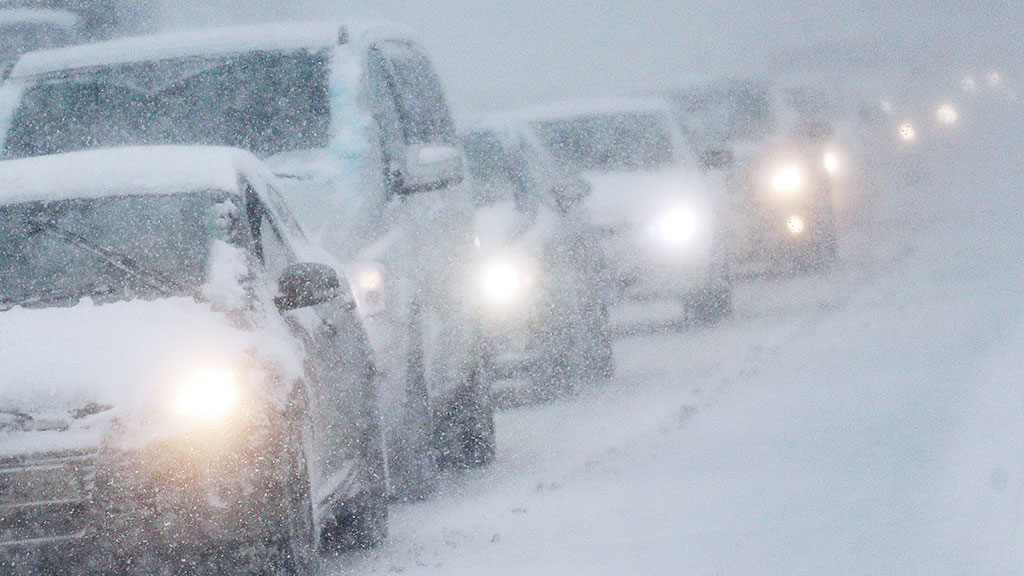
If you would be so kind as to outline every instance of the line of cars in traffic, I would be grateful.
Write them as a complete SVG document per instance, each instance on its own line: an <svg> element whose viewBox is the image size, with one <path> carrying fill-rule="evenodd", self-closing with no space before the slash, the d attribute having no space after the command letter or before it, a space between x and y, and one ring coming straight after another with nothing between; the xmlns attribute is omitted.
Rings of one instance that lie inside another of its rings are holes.
<svg viewBox="0 0 1024 576"><path fill-rule="evenodd" d="M733 281L753 270L827 270L838 261L838 237L832 191L842 164L834 123L813 93L781 100L770 87L756 83L713 84L652 97L576 102L483 116L457 129L432 63L412 32L398 25L364 22L281 24L126 38L23 55L0 87L0 553L3 573L33 574L69 564L94 573L195 573L306 574L315 569L321 549L374 546L386 538L388 500L428 498L451 469L486 465L496 457L495 404L509 398L549 399L614 374L610 309L621 301L677 300L691 323L713 324L732 314Z"/></svg>

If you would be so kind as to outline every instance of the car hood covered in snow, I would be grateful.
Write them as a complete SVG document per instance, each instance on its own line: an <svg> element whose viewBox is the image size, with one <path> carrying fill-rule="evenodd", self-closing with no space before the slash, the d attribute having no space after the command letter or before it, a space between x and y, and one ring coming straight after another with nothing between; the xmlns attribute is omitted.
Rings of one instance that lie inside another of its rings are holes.
<svg viewBox="0 0 1024 576"><path fill-rule="evenodd" d="M237 328L224 315L188 298L170 298L161 300L123 302L99 305L86 300L73 307L36 309L16 308L0 313L0 412L34 418L66 418L99 409L129 421L146 419L159 405L160 399L178 383L201 370L246 370L254 353L286 373L301 370L300 355L284 340Z"/></svg>
<svg viewBox="0 0 1024 576"><path fill-rule="evenodd" d="M605 173L586 172L581 175L591 184L591 192L584 202L584 208L592 224L604 227L612 227L645 225L662 215L681 207L700 213L712 214L723 184L715 179L696 172L681 170L614 172Z"/></svg>

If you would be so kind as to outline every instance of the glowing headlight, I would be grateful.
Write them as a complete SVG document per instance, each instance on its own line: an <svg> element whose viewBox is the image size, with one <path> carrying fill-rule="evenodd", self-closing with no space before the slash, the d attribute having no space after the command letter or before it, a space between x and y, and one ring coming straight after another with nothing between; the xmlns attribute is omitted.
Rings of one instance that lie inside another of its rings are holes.
<svg viewBox="0 0 1024 576"><path fill-rule="evenodd" d="M971 93L975 92L977 88L977 83L976 79L972 76L968 75L961 79L961 85L962 89L966 92Z"/></svg>
<svg viewBox="0 0 1024 576"><path fill-rule="evenodd" d="M999 72L993 71L986 76L986 80L989 87L995 88L1001 85L1003 81L1002 77Z"/></svg>
<svg viewBox="0 0 1024 576"><path fill-rule="evenodd" d="M901 140L905 142L911 142L915 141L917 137L917 133L915 128L910 122L905 122L899 126L898 133Z"/></svg>
<svg viewBox="0 0 1024 576"><path fill-rule="evenodd" d="M672 244L681 244L687 242L694 236L697 226L697 219L693 212L685 208L678 208L673 210L663 217L658 226L658 232L664 240Z"/></svg>
<svg viewBox="0 0 1024 576"><path fill-rule="evenodd" d="M798 216L794 215L787 220L787 227L791 234L795 236L802 234L805 229L805 223L803 219Z"/></svg>
<svg viewBox="0 0 1024 576"><path fill-rule="evenodd" d="M495 260L487 264L483 270L482 279L482 286L485 297L495 303L506 303L516 300L524 291L527 280L521 269L513 262L505 260Z"/></svg>
<svg viewBox="0 0 1024 576"><path fill-rule="evenodd" d="M776 171L772 178L771 183L772 188L777 192L798 192L803 186L803 174L801 169L797 166L787 166Z"/></svg>
<svg viewBox="0 0 1024 576"><path fill-rule="evenodd" d="M840 160L838 155L834 152L829 151L824 154L822 162L824 169L831 174L836 174L840 168Z"/></svg>
<svg viewBox="0 0 1024 576"><path fill-rule="evenodd" d="M227 370L212 370L197 373L182 383L173 400L172 410L177 415L207 422L219 420L232 414L240 402L240 394L238 374Z"/></svg>
<svg viewBox="0 0 1024 576"><path fill-rule="evenodd" d="M360 290L365 293L378 291L382 287L383 281L383 276L378 268L369 267L361 270L356 274L356 283Z"/></svg>
<svg viewBox="0 0 1024 576"><path fill-rule="evenodd" d="M951 126L957 123L959 119L959 114L956 108L951 104L947 103L939 107L936 111L936 117L940 124L947 126Z"/></svg>

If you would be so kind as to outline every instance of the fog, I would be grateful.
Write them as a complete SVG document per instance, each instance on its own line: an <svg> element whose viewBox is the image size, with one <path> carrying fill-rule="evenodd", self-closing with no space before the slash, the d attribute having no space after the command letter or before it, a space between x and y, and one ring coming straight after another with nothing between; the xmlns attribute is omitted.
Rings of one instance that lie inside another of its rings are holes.
<svg viewBox="0 0 1024 576"><path fill-rule="evenodd" d="M435 58L457 115L565 97L644 92L682 84L699 78L814 70L896 68L902 75L924 75L1020 62L1020 24L1024 17L1022 3L1005 0L920 2L867 0L806 2L787 0L764 2L650 0L640 3L603 0L580 4L563 0L483 1L455 0L443 3L421 0L400 2L392 0L351 2L325 0L301 1L216 0L200 3L178 0L164 0L163 26L170 29L249 22L314 18L384 18L415 26Z"/></svg>

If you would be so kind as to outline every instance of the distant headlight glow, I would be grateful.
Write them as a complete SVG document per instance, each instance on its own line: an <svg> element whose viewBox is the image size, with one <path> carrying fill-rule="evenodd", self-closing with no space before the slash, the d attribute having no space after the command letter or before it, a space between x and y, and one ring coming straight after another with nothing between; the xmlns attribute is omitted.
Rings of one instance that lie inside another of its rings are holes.
<svg viewBox="0 0 1024 576"><path fill-rule="evenodd" d="M937 108L936 113L936 117L939 123L945 126L953 126L959 121L959 113L955 106L949 103L946 103Z"/></svg>
<svg viewBox="0 0 1024 576"><path fill-rule="evenodd" d="M197 372L180 384L173 401L172 410L176 415L204 422L214 422L229 416L235 411L241 400L240 386L238 376L235 372L228 370L208 370Z"/></svg>
<svg viewBox="0 0 1024 576"><path fill-rule="evenodd" d="M794 215L789 217L787 221L787 227L792 235L797 236L803 233L805 229L805 223L803 219L796 215Z"/></svg>
<svg viewBox="0 0 1024 576"><path fill-rule="evenodd" d="M898 133L901 140L908 143L915 141L917 137L917 131L913 124L909 122L903 122L898 129Z"/></svg>
<svg viewBox="0 0 1024 576"><path fill-rule="evenodd" d="M695 235L697 227L697 219L694 213L690 210L686 208L675 208L659 220L658 231L661 237L667 242L671 244L682 244L688 242Z"/></svg>
<svg viewBox="0 0 1024 576"><path fill-rule="evenodd" d="M993 71L986 76L986 80L989 87L994 88L1000 86L1003 82L1002 77L999 72Z"/></svg>
<svg viewBox="0 0 1024 576"><path fill-rule="evenodd" d="M840 168L840 159L837 153L828 150L823 156L822 164L825 170L830 174L835 174L839 172Z"/></svg>
<svg viewBox="0 0 1024 576"><path fill-rule="evenodd" d="M803 171L797 166L786 166L777 170L772 177L771 182L771 188L777 192L790 193L797 192L804 186L804 178Z"/></svg>

